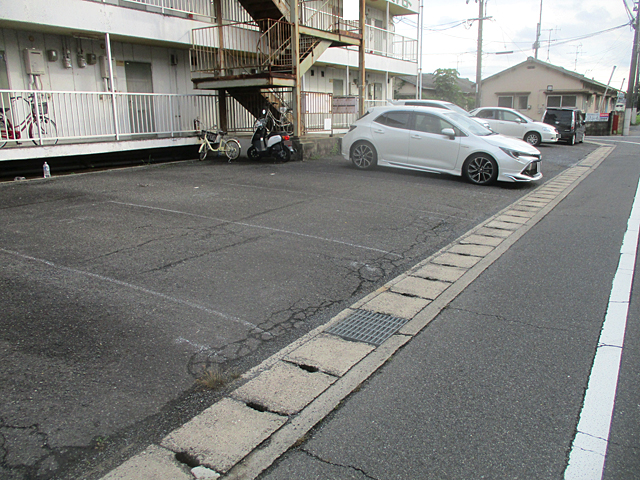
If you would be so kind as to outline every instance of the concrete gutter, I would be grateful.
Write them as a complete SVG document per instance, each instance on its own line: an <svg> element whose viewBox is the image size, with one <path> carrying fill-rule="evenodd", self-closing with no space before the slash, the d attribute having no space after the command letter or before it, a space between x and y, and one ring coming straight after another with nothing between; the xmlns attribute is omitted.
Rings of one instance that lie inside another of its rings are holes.
<svg viewBox="0 0 640 480"><path fill-rule="evenodd" d="M598 144L599 148L577 164L474 228L411 269L343 311L331 320L286 347L243 375L243 384L221 400L163 439L160 446L152 445L105 476L102 480L223 478L228 479L254 479L284 453L298 442L360 385L424 328L459 294L568 195L614 150L614 146ZM379 346L345 340L324 332L357 310L368 310L409 320L399 330Z"/></svg>

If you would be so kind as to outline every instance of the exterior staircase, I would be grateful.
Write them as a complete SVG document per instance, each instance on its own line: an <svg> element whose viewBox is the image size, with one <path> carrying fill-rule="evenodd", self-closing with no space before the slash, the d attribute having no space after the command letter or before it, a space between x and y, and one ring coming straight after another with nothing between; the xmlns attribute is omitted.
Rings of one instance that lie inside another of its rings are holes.
<svg viewBox="0 0 640 480"><path fill-rule="evenodd" d="M231 96L256 118L260 116L263 109L267 104L276 118L292 106L286 96L274 97L274 92L297 87L296 80L308 70L329 47L359 45L362 37L360 32L332 12L338 12L341 0L327 0L315 10L305 10L305 2L301 1L300 6L305 24L299 23L299 62L294 61L293 35L294 25L288 0L238 0L254 22L225 23L192 31L192 80L197 89L214 89ZM226 108L221 108L221 117L226 115ZM296 65L299 65L299 75L296 75Z"/></svg>

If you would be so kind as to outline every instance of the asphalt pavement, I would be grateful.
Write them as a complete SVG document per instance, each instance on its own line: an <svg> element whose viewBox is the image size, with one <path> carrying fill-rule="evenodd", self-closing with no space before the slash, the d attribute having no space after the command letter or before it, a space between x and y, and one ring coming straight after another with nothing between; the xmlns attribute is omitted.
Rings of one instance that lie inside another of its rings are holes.
<svg viewBox="0 0 640 480"><path fill-rule="evenodd" d="M205 391L192 385L202 368L214 364L246 371L325 323L343 309L376 294L377 289L523 197L536 192L537 185L503 186L479 189L449 177L393 171L358 172L336 160L281 165L185 163L10 185L1 190L6 223L0 232L4 317L1 425L2 473L10 478L98 478L151 443L166 444L166 436L230 391ZM499 458L511 447L517 454L506 455L533 469L521 452L553 460L552 474L559 470L557 444L564 446L583 391L599 328L592 317L607 301L602 292L615 269L616 238L622 236L630 204L629 185L637 181L633 145L619 144L615 151L571 193L466 289L420 333L349 397L263 476L273 478L476 478L479 462L495 468L492 479L515 468ZM543 147L545 183L571 169L597 146ZM591 190L535 242L528 240L602 171L610 174ZM634 381L634 359L624 355L622 375ZM552 425L564 427L547 439L557 447L539 447ZM573 271L590 281L572 290ZM636 389L619 389L633 405ZM621 425L635 435L625 418L635 413L631 406ZM621 440L618 454L624 458L626 444ZM368 426L369 419L385 428Z"/></svg>
<svg viewBox="0 0 640 480"><path fill-rule="evenodd" d="M562 479L570 457L601 332L640 175L640 137L615 141L616 149L547 214L505 252L404 347L259 478L266 480L301 479L460 479L481 478ZM640 476L640 396L639 392L640 301L632 295L603 479L631 479ZM586 468L573 478L594 479L602 477L602 470ZM636 275L632 286L638 288Z"/></svg>

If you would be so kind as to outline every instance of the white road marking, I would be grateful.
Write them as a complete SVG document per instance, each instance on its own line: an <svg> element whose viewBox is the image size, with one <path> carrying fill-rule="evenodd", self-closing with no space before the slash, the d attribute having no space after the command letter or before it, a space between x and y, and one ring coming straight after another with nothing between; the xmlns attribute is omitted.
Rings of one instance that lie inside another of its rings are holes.
<svg viewBox="0 0 640 480"><path fill-rule="evenodd" d="M640 228L640 182L639 182L620 253L620 260L613 282L607 311L601 332L575 437L573 442L568 464L564 474L565 480L600 480L603 474L612 418L614 407L630 299L634 274Z"/></svg>
<svg viewBox="0 0 640 480"><path fill-rule="evenodd" d="M44 264L57 269L97 279L103 281L111 283L161 298L165 300L183 305L211 314L221 317L227 320L239 323L260 332L265 332L253 323L223 313L191 301L179 299L174 297L126 282L101 275L64 266L58 265L47 260L37 258L17 252L0 248L0 252L15 256L24 259Z"/></svg>
<svg viewBox="0 0 640 480"><path fill-rule="evenodd" d="M402 259L402 255L379 249L355 244L328 238L280 229L259 225L233 221L219 218L191 213L182 211L149 206L123 202L111 201L111 203L129 206L138 208L142 208L161 211L217 221L230 224L272 231L281 233L330 242L344 245L360 249L373 251L397 257Z"/></svg>

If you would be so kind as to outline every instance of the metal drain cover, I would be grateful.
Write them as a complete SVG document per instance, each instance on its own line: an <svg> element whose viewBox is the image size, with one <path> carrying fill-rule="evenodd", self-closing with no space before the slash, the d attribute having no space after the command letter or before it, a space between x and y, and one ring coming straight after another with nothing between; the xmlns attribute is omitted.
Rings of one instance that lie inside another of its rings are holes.
<svg viewBox="0 0 640 480"><path fill-rule="evenodd" d="M356 311L324 332L336 335L348 340L364 342L378 346L391 336L410 320L379 313L362 310L356 310Z"/></svg>

